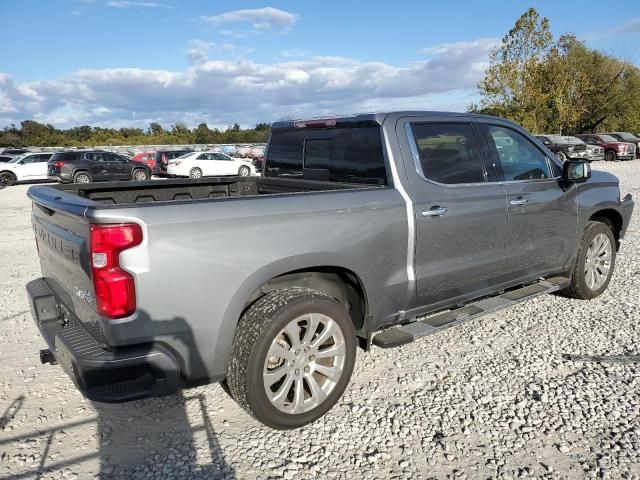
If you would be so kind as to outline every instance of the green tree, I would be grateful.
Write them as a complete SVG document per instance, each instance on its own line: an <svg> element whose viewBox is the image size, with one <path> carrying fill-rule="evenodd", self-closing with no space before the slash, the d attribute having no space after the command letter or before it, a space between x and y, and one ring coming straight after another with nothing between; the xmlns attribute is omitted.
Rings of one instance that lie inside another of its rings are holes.
<svg viewBox="0 0 640 480"><path fill-rule="evenodd" d="M478 85L482 98L479 109L511 118L530 130L538 130L544 120L544 108L548 95L543 80L543 60L552 45L553 39L547 18L541 18L535 9L529 8L516 22L514 26L503 38L500 46L493 50L490 55L490 64L485 77Z"/></svg>

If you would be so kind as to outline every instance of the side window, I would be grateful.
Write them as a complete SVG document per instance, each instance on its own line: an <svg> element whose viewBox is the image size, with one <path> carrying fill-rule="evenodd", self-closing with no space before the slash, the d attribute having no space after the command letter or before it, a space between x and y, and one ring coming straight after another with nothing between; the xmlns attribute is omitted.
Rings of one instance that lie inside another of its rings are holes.
<svg viewBox="0 0 640 480"><path fill-rule="evenodd" d="M37 160L37 156L35 155L29 155L22 159L22 163L24 164L28 164L35 163Z"/></svg>
<svg viewBox="0 0 640 480"><path fill-rule="evenodd" d="M492 139L499 158L500 165L505 181L533 180L550 178L552 177L547 159L544 153L535 146L534 144L521 134L508 128L493 125L489 125L488 128L490 139Z"/></svg>
<svg viewBox="0 0 640 480"><path fill-rule="evenodd" d="M203 154L199 154L196 159L199 160L208 160L209 158L207 154L205 153L201 153Z"/></svg>
<svg viewBox="0 0 640 480"><path fill-rule="evenodd" d="M103 153L99 152L94 152L92 153L87 153L85 154L85 158L90 161L97 162L103 162L108 161L108 160Z"/></svg>
<svg viewBox="0 0 640 480"><path fill-rule="evenodd" d="M419 156L422 173L426 178L440 183L449 184L480 183L486 182L487 178L476 139L471 125L464 123L417 123L411 125L415 143Z"/></svg>
<svg viewBox="0 0 640 480"><path fill-rule="evenodd" d="M229 161L232 159L228 156L223 154L217 153L213 153L215 154L212 154L214 160Z"/></svg>

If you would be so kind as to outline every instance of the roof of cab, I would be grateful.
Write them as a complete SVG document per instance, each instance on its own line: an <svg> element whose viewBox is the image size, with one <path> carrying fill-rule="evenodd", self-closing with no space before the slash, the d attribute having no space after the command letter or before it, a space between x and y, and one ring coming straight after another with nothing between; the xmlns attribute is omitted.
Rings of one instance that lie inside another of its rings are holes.
<svg viewBox="0 0 640 480"><path fill-rule="evenodd" d="M361 113L348 115L324 116L280 121L272 124L272 130L287 130L303 124L317 124L324 121L330 121L332 127L349 126L369 126L382 125L386 118L392 116L396 118L416 116L422 116L450 118L476 118L495 119L506 120L499 117L488 115L472 113L458 112L428 111L390 111L388 112L383 112Z"/></svg>

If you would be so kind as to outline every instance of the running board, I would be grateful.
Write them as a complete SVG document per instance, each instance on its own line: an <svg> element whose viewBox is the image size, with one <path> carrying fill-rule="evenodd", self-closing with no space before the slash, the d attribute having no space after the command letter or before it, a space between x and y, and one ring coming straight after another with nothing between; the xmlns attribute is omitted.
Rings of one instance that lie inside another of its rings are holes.
<svg viewBox="0 0 640 480"><path fill-rule="evenodd" d="M532 284L515 289L499 295L482 299L458 308L439 313L407 324L389 328L376 335L371 343L382 348L392 348L410 343L419 338L430 335L479 317L525 301L538 296L556 291L566 287L570 282L569 278L559 276L545 279Z"/></svg>

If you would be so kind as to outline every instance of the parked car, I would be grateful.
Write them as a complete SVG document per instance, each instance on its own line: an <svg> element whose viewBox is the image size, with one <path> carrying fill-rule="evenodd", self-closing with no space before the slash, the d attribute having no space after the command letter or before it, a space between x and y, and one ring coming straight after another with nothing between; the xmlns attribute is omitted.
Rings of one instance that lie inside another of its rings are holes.
<svg viewBox="0 0 640 480"><path fill-rule="evenodd" d="M0 183L5 186L10 186L17 182L28 181L38 181L47 179L47 162L53 153L48 153L28 152L14 157L6 162L0 163Z"/></svg>
<svg viewBox="0 0 640 480"><path fill-rule="evenodd" d="M32 219L43 276L27 285L34 319L49 348L40 352L42 362L58 362L88 399L115 402L171 394L180 388L224 379L231 395L248 413L272 428L298 428L321 417L337 402L347 386L356 360L356 346L395 347L557 289L577 299L593 299L605 291L613 273L616 255L629 224L634 204L630 194L621 201L618 178L608 172L594 171L581 159L563 162L526 131L508 120L470 114L395 112L273 124L263 177L219 177L103 186L69 185L31 187Z"/></svg>
<svg viewBox="0 0 640 480"><path fill-rule="evenodd" d="M630 160L634 158L635 152L635 146L631 143L621 142L615 138L605 134L581 134L575 136L587 143L587 144L601 146L604 150L605 160L609 161L622 160Z"/></svg>
<svg viewBox="0 0 640 480"><path fill-rule="evenodd" d="M131 157L131 160L134 161L140 162L148 166L151 170L153 172L157 163L155 157L157 152L153 151L147 151L136 154Z"/></svg>
<svg viewBox="0 0 640 480"><path fill-rule="evenodd" d="M586 144L587 150L587 160L591 162L596 161L603 161L605 156L604 152L604 148L597 145Z"/></svg>
<svg viewBox="0 0 640 480"><path fill-rule="evenodd" d="M587 148L586 143L579 139L572 136L550 135L545 134L535 136L548 148L555 153L558 158L564 162L568 159L587 159Z"/></svg>
<svg viewBox="0 0 640 480"><path fill-rule="evenodd" d="M211 151L188 153L180 157L168 161L167 174L170 176L177 176L195 178L200 178L204 176L237 175L242 176L255 175L256 171L254 166L250 160L232 157L223 153L218 153Z"/></svg>
<svg viewBox="0 0 640 480"><path fill-rule="evenodd" d="M637 136L627 132L614 132L606 134L620 141L634 144L636 148L636 156L640 151L640 138Z"/></svg>
<svg viewBox="0 0 640 480"><path fill-rule="evenodd" d="M12 156L20 155L27 152L30 151L24 148L5 148L2 152L3 155L14 155Z"/></svg>
<svg viewBox="0 0 640 480"><path fill-rule="evenodd" d="M153 173L157 175L161 175L163 176L167 174L167 165L169 160L179 157L185 154L193 152L193 150L189 149L183 149L179 150L159 150L155 152L155 162Z"/></svg>
<svg viewBox="0 0 640 480"><path fill-rule="evenodd" d="M101 150L87 150L81 151L75 150L55 153L48 162L48 179L64 183L84 183L119 180L128 180L143 181L151 178L151 170L148 166L114 153Z"/></svg>
<svg viewBox="0 0 640 480"><path fill-rule="evenodd" d="M9 161L15 157L14 155L7 155L1 154L0 157L0 163L4 163Z"/></svg>

